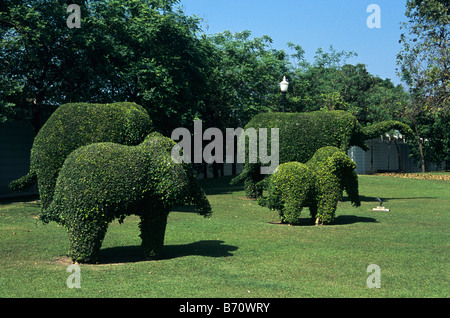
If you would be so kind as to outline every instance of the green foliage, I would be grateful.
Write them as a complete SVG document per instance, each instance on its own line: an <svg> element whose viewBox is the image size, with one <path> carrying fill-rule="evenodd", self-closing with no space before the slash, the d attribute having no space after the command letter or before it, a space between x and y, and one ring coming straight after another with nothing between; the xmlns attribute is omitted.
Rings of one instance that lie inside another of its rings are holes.
<svg viewBox="0 0 450 318"><path fill-rule="evenodd" d="M414 133L409 126L403 123L398 121L391 120L389 121L385 121L366 126L363 130L366 140L373 139L391 130L397 130L403 133L406 138L414 139Z"/></svg>
<svg viewBox="0 0 450 318"><path fill-rule="evenodd" d="M449 47L450 30L448 26L450 21L449 14L450 6L448 0L407 0L405 16L409 19L401 25L404 31L401 35L400 40L402 47L397 57L397 63L399 67L399 74L409 87L411 99L402 116L414 128L416 144L410 143L414 156L421 164L423 173L427 170L426 166L428 162L435 162L449 156L449 152L441 153L449 148L439 146L439 144L448 144L447 140L438 127L440 123L440 118L448 118L450 114L450 72L449 68L450 62L450 51ZM429 144L427 140L433 140Z"/></svg>
<svg viewBox="0 0 450 318"><path fill-rule="evenodd" d="M421 144L423 156L427 167L429 163L436 165L437 169L444 169L448 170L450 167L450 115L438 117L430 117L426 121L424 117L416 121L417 129L420 133L420 135L428 138ZM417 147L417 141L413 140L409 140L410 150L413 159L420 164L421 160L421 155L419 147ZM445 166L442 165L444 162Z"/></svg>
<svg viewBox="0 0 450 318"><path fill-rule="evenodd" d="M287 54L281 50L275 50L271 48L272 39L268 36L256 37L252 38L250 31L246 30L241 32L233 33L227 31L203 38L203 42L209 48L208 63L208 86L203 95L205 106L201 114L203 119L215 127L231 127L242 126L258 113L269 111L280 111L280 94L278 84L287 72L289 63Z"/></svg>
<svg viewBox="0 0 450 318"><path fill-rule="evenodd" d="M176 10L179 0L119 0L77 1L81 11L81 28L68 29L65 21L69 15L66 10L71 1L61 0L24 0L20 1L6 1L0 11L0 109L14 104L14 113L19 114L23 110L22 117L28 118L32 114L31 120L37 132L39 125L39 113L48 105L54 106L70 102L108 103L126 101L136 102L144 107L155 120L154 124L157 129L168 134L176 127L193 121L199 110L199 98L204 88L204 54L203 47L196 35L199 23L197 18L187 16L180 10Z"/></svg>
<svg viewBox="0 0 450 318"><path fill-rule="evenodd" d="M76 262L95 262L109 223L116 219L122 220L128 215L135 214L141 218L140 224L142 243L146 256L154 258L163 245L167 216L172 207L188 204L194 204L201 215L210 216L211 208L202 189L197 184L190 165L175 163L171 157L171 149L175 144L172 140L157 133L152 133L138 146L128 146L110 142L96 143L79 148L70 154L65 161L58 178L53 201L48 212L48 218L61 224L68 229L70 245L70 257Z"/></svg>
<svg viewBox="0 0 450 318"><path fill-rule="evenodd" d="M347 192L352 203L356 206L360 206L357 176L355 172L356 165L346 154L336 147L324 147L319 149L311 159L305 164L297 162L289 162L280 165L273 175L269 176L266 182L268 197L258 199L259 204L278 211L282 222L292 224L300 224L302 208L309 207L311 219L316 220L316 224L321 223L331 223L334 219L338 201L342 200L343 190Z"/></svg>
<svg viewBox="0 0 450 318"><path fill-rule="evenodd" d="M446 169L450 169L450 115L446 116L443 116L437 119L434 124L432 128L434 137L430 141L430 147L432 147L434 156L433 157L435 163L438 164L442 163L444 160L446 163Z"/></svg>
<svg viewBox="0 0 450 318"><path fill-rule="evenodd" d="M263 113L256 116L245 126L245 129L252 128L267 128L268 130L272 128L279 128L279 134L280 138L279 143L280 162L296 161L301 162L307 162L319 148L326 146L334 146L347 152L351 146L356 145L364 149L368 149L365 145L361 126L353 115L344 111L316 111L318 112L298 113Z"/></svg>
<svg viewBox="0 0 450 318"><path fill-rule="evenodd" d="M388 79L382 79L368 72L364 64L349 65L346 61L357 53L343 51L338 52L331 46L327 52L320 48L316 52L315 58L312 64L305 61L303 49L290 43L290 47L298 51L291 56L294 65L289 68L290 83L288 101L289 99L288 111L305 112L324 110L343 110L348 111L355 115L363 126L369 123L392 119L392 114L399 115L406 105L407 94L401 85L396 86ZM385 117L386 113L390 116Z"/></svg>
<svg viewBox="0 0 450 318"><path fill-rule="evenodd" d="M11 183L11 188L16 189L31 184L36 174L42 206L41 218L45 222L45 211L51 202L56 181L59 171L68 155L77 148L96 142L112 142L129 145L139 144L152 129L152 123L146 111L139 105L131 103L97 104L76 103L62 105L51 116L35 138L31 152L30 173L25 177Z"/></svg>
<svg viewBox="0 0 450 318"><path fill-rule="evenodd" d="M369 149L364 142L392 129L399 129L405 134L411 135L412 131L408 126L397 121L390 121L378 123L368 127L362 127L355 116L348 112L342 111L315 111L317 112L295 113L263 113L256 116L245 126L246 129L251 128L267 128L269 132L271 128L279 128L279 162L284 163L294 161L305 163L312 158L316 151L322 147L334 146L347 153L351 146L357 146L365 150ZM256 198L261 194L261 190L257 183L264 178L260 175L259 164L255 163L248 163L247 157L243 173L234 180L234 182L245 180L247 195L251 198ZM270 136L268 140L270 143Z"/></svg>
<svg viewBox="0 0 450 318"><path fill-rule="evenodd" d="M406 4L406 10L405 14L408 19L401 27L406 31L401 34L400 43L402 44L402 48L398 55L397 60L399 67L399 73L409 86L412 94L416 99L418 107L426 106L424 109L426 113L439 113L443 112L448 114L450 110L449 89L450 72L449 68L450 54L449 43L450 31L449 27L450 19L450 6L448 0L408 0Z"/></svg>
<svg viewBox="0 0 450 318"><path fill-rule="evenodd" d="M9 186L10 190L14 191L18 191L29 187L35 184L37 180L37 177L35 172L29 172L28 174L18 179L11 182L10 182Z"/></svg>
<svg viewBox="0 0 450 318"><path fill-rule="evenodd" d="M309 169L309 167L304 164L296 162L290 162L280 165L275 173L268 178L267 185L268 196L267 200L262 197L258 198L258 203L271 209L278 211L280 218L283 223L296 224L300 224L300 214L303 207L312 205L306 201L314 196L314 185L316 182L316 176Z"/></svg>
<svg viewBox="0 0 450 318"><path fill-rule="evenodd" d="M351 146L356 145L367 150L363 131L355 116L345 111L316 111L318 112L298 113L263 113L256 116L245 126L245 129L252 128L267 128L269 133L271 128L279 128L279 162L284 163L294 161L305 163L312 158L314 154L319 148L327 146L334 146L344 151L348 151ZM243 173L234 180L236 182L244 180L248 197L255 198L261 194L261 188L256 184L264 178L260 173L259 164L255 163L249 163L247 158ZM267 140L270 142L270 135Z"/></svg>

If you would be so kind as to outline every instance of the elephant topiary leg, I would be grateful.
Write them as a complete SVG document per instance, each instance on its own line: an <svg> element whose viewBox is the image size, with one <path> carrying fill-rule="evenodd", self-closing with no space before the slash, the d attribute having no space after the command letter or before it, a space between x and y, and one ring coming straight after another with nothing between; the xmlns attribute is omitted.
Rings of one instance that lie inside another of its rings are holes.
<svg viewBox="0 0 450 318"><path fill-rule="evenodd" d="M261 175L260 170L261 166L262 165L254 163L256 164L248 164L247 169L247 176L244 182L244 186L246 194L247 197L250 198L255 199L262 196L263 190L258 184L258 182L262 181L265 177L264 175Z"/></svg>
<svg viewBox="0 0 450 318"><path fill-rule="evenodd" d="M248 178L244 181L244 185L247 198L255 199L261 197L262 195L263 190L257 184L258 181L254 181L253 179Z"/></svg>
<svg viewBox="0 0 450 318"><path fill-rule="evenodd" d="M320 225L326 223L330 223L334 220L335 214L335 210L336 212L338 202L337 195L336 195L332 193L327 195L322 196L322 199L318 202L316 218L315 225Z"/></svg>
<svg viewBox="0 0 450 318"><path fill-rule="evenodd" d="M73 223L75 225L68 228L69 240L70 245L69 256L74 262L85 263L96 263L98 259L98 255L107 230L108 225L107 223L99 224L99 222L86 222L81 221Z"/></svg>
<svg viewBox="0 0 450 318"><path fill-rule="evenodd" d="M285 202L285 206L283 210L283 214L282 221L286 222L293 225L299 225L300 223L300 218L303 207L300 203L292 199Z"/></svg>
<svg viewBox="0 0 450 318"><path fill-rule="evenodd" d="M140 236L142 240L142 246L144 250L144 254L146 258L155 258L162 248L164 243L164 239L166 226L167 222L168 212L161 212L155 215L140 215L141 221L139 224L141 233Z"/></svg>
<svg viewBox="0 0 450 318"><path fill-rule="evenodd" d="M317 221L316 217L318 209L316 204L310 204L309 209L312 222L313 222Z"/></svg>

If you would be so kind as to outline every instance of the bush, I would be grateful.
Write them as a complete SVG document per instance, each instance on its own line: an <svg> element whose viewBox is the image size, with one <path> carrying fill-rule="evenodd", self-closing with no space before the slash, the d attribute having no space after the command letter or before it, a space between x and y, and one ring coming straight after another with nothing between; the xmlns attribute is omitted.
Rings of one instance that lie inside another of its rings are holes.
<svg viewBox="0 0 450 318"><path fill-rule="evenodd" d="M171 156L171 149L175 144L172 140L157 133L151 133L139 146L127 146L114 143L97 143L79 148L70 154L65 161L58 177L53 200L48 211L48 218L67 227L70 244L70 256L74 261L91 263L97 261L99 251L109 223L116 219L123 220L127 215L134 214L141 218L140 226L142 243L146 257L154 257L162 247L168 214L172 207L187 204L194 204L201 215L207 216L211 215L211 208L203 191L197 183L191 165L174 163Z"/></svg>
<svg viewBox="0 0 450 318"><path fill-rule="evenodd" d="M341 149L346 152L351 146L356 145L368 150L361 127L355 116L347 112L341 111L316 111L318 112L298 113L262 113L254 117L245 127L245 129L254 128L258 131L259 128L267 128L268 134L268 141L270 144L270 128L279 128L279 162L284 163L294 161L302 163L306 163L320 147L333 146ZM262 189L256 184L265 177L260 174L260 164L256 163L249 163L246 157L243 173L232 182L244 181L247 197L256 198L261 195ZM269 144L267 149L271 149Z"/></svg>
<svg viewBox="0 0 450 318"><path fill-rule="evenodd" d="M333 146L341 149L345 151L354 145L367 149L363 135L362 127L358 122L355 116L345 111L315 111L317 112L299 113L263 113L256 116L245 126L246 129L252 127L256 129L263 128L279 128L280 162L298 161L304 163L311 159L314 154L319 148L327 146Z"/></svg>
<svg viewBox="0 0 450 318"><path fill-rule="evenodd" d="M314 186L316 182L316 175L310 172L309 167L304 164L296 162L289 162L279 166L276 171L267 181L268 197L265 202L262 197L258 198L259 204L278 211L282 223L296 224L300 224L300 215L304 206L310 206L306 201L310 198L314 197Z"/></svg>
<svg viewBox="0 0 450 318"><path fill-rule="evenodd" d="M301 211L305 207L309 207L311 219L316 220L316 224L333 222L338 201L342 199L343 191L347 192L354 206L360 206L357 176L355 172L356 165L346 154L336 147L324 147L319 149L311 159L305 164L297 162L289 162L280 165L275 172L264 182L268 193L268 198L258 198L259 204L278 211L283 223L300 224Z"/></svg>
<svg viewBox="0 0 450 318"><path fill-rule="evenodd" d="M35 138L31 151L31 158L30 171L28 175L11 183L9 187L15 190L30 185L37 178L42 207L40 218L46 223L45 210L51 203L58 173L68 155L77 148L96 142L111 142L128 145L138 145L152 130L152 122L146 111L140 106L134 103L92 104L80 103L62 105L52 114Z"/></svg>
<svg viewBox="0 0 450 318"><path fill-rule="evenodd" d="M316 112L296 113L262 113L254 117L245 127L245 129L252 128L267 128L270 135L270 128L279 128L279 162L284 163L293 161L305 163L312 158L316 151L322 147L331 146L336 147L347 153L351 146L358 146L364 150L369 150L364 141L379 135L392 129L399 129L406 134L411 135L411 130L407 125L394 121L379 123L366 128L362 127L355 116L350 113L343 111L314 111ZM256 198L261 195L261 189L257 186L258 182L264 178L259 171L260 165L257 163L249 163L246 157L243 173L232 181L235 183L244 180L247 196L251 198ZM270 142L270 136L268 136L268 142ZM271 149L269 144L267 149Z"/></svg>

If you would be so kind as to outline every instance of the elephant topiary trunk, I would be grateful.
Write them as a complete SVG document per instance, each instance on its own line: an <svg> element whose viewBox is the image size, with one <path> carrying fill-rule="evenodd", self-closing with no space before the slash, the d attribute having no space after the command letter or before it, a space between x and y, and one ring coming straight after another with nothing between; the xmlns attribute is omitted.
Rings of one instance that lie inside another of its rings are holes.
<svg viewBox="0 0 450 318"><path fill-rule="evenodd" d="M278 167L274 174L267 178L265 182L268 193L267 198L260 197L257 203L278 211L282 222L296 225L300 224L300 216L304 207L309 207L311 219L315 221L316 225L330 223L334 220L338 202L342 199L344 189L355 207L360 205L357 176L355 172L356 165L346 154L336 147L323 147L317 151L313 157L305 164L297 162L290 162L282 164Z"/></svg>
<svg viewBox="0 0 450 318"><path fill-rule="evenodd" d="M109 224L115 219L121 220L128 215L138 215L141 220L139 225L144 253L146 257L156 257L163 246L167 217L171 208L187 204L195 205L199 214L209 218L211 214L211 208L204 192L197 183L191 165L173 162L171 155L171 149L175 144L172 140L157 133L152 133L138 146L129 146L112 143L96 143L79 148L69 155L62 166L56 184L52 203L46 212L48 219L62 224L68 231L70 246L69 255L74 262L95 263Z"/></svg>

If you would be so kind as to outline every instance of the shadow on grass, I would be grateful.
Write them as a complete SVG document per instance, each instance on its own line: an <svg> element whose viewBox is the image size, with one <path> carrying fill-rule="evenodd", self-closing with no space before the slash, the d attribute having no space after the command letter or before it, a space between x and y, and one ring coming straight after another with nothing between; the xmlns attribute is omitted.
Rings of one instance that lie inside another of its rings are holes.
<svg viewBox="0 0 450 318"><path fill-rule="evenodd" d="M345 225L357 223L378 223L378 222L375 218L369 217L364 217L352 215L341 215L337 216L332 224L333 225Z"/></svg>
<svg viewBox="0 0 450 318"><path fill-rule="evenodd" d="M425 199L437 199L437 197L415 197L403 198L397 197L391 198L381 197L381 200L384 202L388 202L392 200L406 200ZM378 204L377 197L372 197L368 196L360 195L360 201L363 202L373 202L377 204ZM346 196L344 196L342 202L348 202L350 201L348 197Z"/></svg>
<svg viewBox="0 0 450 318"><path fill-rule="evenodd" d="M234 256L231 252L237 250L239 247L223 244L225 241L215 240L206 240L182 245L165 245L160 254L155 260L165 260L188 256L222 257ZM143 251L141 246L125 246L123 247L115 247L102 249L100 252L100 260L99 264L105 264L130 263L146 261L148 260L143 255Z"/></svg>
<svg viewBox="0 0 450 318"><path fill-rule="evenodd" d="M243 183L234 185L230 184L231 180L236 176L224 176L226 177L203 179L199 179L198 181L200 185L203 189L207 195L221 195L230 194L237 191L243 191L244 187Z"/></svg>
<svg viewBox="0 0 450 318"><path fill-rule="evenodd" d="M330 224L324 226L341 225L347 225L357 223L378 223L378 221L374 218L368 217L364 217L352 215L341 215L336 217L334 221ZM309 218L301 218L300 220L300 224L297 225L289 225L291 226L315 226L315 222ZM287 223L281 223L281 221L276 221L278 222L269 222L270 224L279 225L285 225L289 226Z"/></svg>

